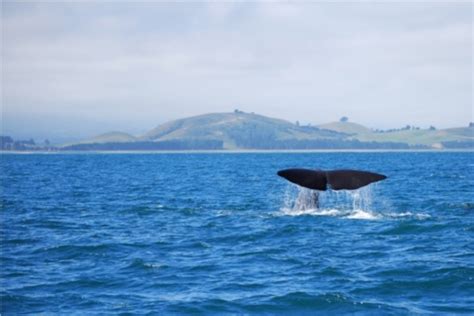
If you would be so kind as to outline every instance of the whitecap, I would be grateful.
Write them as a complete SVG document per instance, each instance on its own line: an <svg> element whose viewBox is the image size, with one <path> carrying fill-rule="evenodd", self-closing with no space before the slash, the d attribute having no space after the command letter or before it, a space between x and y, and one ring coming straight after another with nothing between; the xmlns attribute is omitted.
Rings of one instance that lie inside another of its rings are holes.
<svg viewBox="0 0 474 316"><path fill-rule="evenodd" d="M381 215L377 214L367 211L360 209L350 212L352 213L345 217L351 219L355 219L374 220L381 219L382 217Z"/></svg>
<svg viewBox="0 0 474 316"><path fill-rule="evenodd" d="M387 213L386 216L389 218L413 218L421 220L423 220L431 218L431 215L424 213L413 213L409 211L405 211L407 212L396 213L392 212L391 213Z"/></svg>
<svg viewBox="0 0 474 316"><path fill-rule="evenodd" d="M308 215L321 216L340 216L347 213L339 210L333 209L318 209L314 208L306 209L296 209L284 208L280 210L283 215L294 216Z"/></svg>

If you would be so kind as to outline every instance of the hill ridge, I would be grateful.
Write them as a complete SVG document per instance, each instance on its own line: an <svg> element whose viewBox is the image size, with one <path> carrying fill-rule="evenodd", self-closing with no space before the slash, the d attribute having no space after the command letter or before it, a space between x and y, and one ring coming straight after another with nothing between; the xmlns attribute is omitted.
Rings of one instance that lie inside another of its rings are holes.
<svg viewBox="0 0 474 316"><path fill-rule="evenodd" d="M140 136L135 136L125 133L116 131L102 134L76 144L114 144L114 148L120 147L119 143L135 143L133 147L140 143L149 148L155 148L157 143L188 148L203 146L210 146L214 149L220 146L224 149L305 149L328 148L367 148L371 149L384 148L431 148L455 146L474 146L474 127L462 127L436 130L426 129L403 129L388 131L376 131L355 122L332 122L313 126L296 124L283 119L275 118L253 113L234 111L202 114L169 121L159 125Z"/></svg>

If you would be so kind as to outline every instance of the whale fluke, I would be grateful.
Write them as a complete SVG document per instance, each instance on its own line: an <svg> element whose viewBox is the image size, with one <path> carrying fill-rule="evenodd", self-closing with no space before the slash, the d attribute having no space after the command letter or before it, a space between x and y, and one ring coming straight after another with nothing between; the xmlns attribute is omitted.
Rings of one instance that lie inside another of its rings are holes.
<svg viewBox="0 0 474 316"><path fill-rule="evenodd" d="M384 175L366 171L352 170L348 169L332 170L327 171L321 170L301 169L295 168L297 169L287 169L278 171L278 175L293 183L309 189L324 191L328 189L337 190L354 190L365 186L371 183L383 180L388 178Z"/></svg>

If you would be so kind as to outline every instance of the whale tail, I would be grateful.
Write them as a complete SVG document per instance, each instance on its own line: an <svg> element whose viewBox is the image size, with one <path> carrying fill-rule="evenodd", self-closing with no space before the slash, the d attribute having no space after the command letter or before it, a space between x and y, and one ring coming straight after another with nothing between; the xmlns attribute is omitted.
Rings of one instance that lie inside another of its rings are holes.
<svg viewBox="0 0 474 316"><path fill-rule="evenodd" d="M365 171L347 169L333 170L329 171L305 169L286 169L278 171L278 175L293 183L309 189L324 191L328 189L337 190L354 190L365 186L371 183L383 180L387 178L386 176L381 174Z"/></svg>

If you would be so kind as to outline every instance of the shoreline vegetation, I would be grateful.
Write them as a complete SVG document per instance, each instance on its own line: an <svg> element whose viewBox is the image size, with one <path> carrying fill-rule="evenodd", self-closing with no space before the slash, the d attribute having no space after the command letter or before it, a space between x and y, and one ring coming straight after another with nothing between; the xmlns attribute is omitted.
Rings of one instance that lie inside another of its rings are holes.
<svg viewBox="0 0 474 316"><path fill-rule="evenodd" d="M143 135L135 136L122 132L110 132L75 143L53 145L47 140L37 144L33 139L25 140L15 140L9 136L0 136L0 151L5 152L116 152L171 152L204 151L208 152L273 151L366 151L393 150L397 151L430 150L474 149L474 125L471 121L467 127L450 128L437 130L433 125L426 129L408 125L402 128L385 130L373 129L349 121L348 117L342 117L339 121L316 126L302 125L298 122L293 123L283 120L235 110L229 113L214 113L185 118L161 124Z"/></svg>

